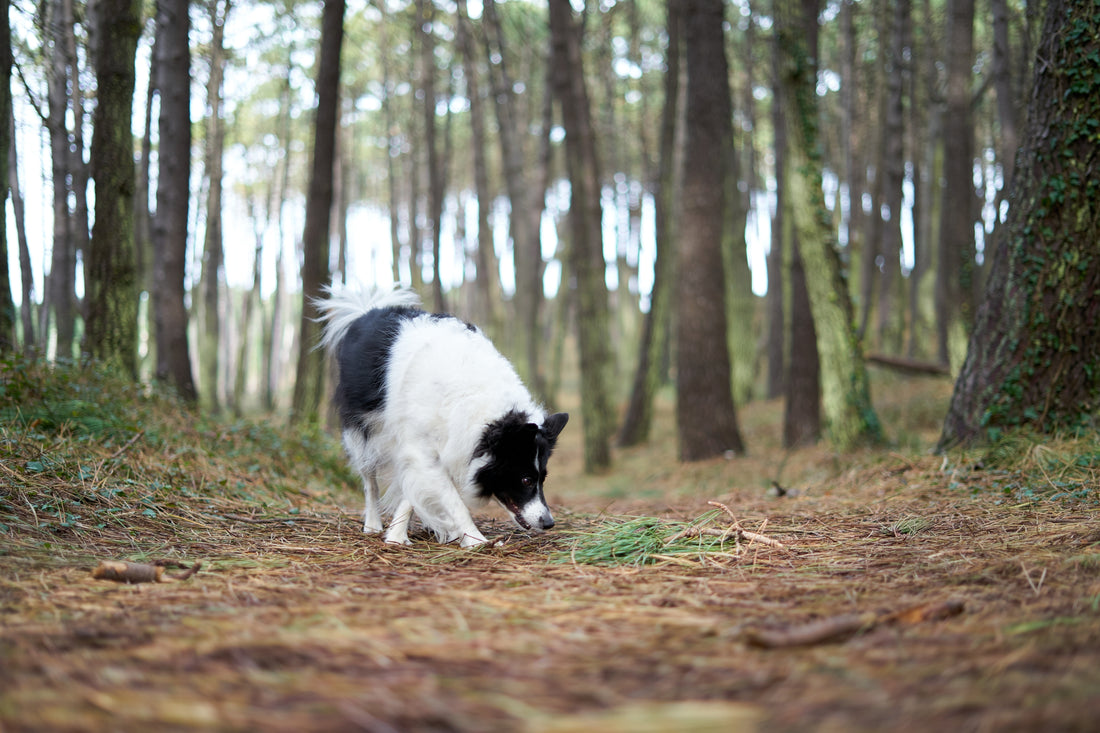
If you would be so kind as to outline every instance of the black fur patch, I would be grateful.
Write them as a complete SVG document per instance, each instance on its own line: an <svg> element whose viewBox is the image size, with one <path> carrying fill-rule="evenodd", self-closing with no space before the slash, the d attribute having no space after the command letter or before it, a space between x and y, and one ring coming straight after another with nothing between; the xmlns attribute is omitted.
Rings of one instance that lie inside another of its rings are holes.
<svg viewBox="0 0 1100 733"><path fill-rule="evenodd" d="M333 397L345 428L357 423L362 415L381 409L386 401L386 375L392 349L402 324L423 314L419 309L408 307L389 307L368 311L351 325L339 346L338 357L339 381Z"/></svg>

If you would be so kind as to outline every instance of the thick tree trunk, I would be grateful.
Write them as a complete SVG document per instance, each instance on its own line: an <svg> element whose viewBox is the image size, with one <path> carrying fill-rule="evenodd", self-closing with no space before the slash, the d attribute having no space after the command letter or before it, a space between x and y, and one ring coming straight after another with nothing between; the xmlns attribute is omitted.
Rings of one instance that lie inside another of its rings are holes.
<svg viewBox="0 0 1100 733"><path fill-rule="evenodd" d="M1100 259L1095 248L1100 235L1097 174L1100 164L1100 152L1095 143L1096 120L1100 118L1100 70L1092 43L1099 19L1096 3L1089 0L1050 0L1040 44L1025 135L1014 180L1004 243L998 250L941 436L940 449L995 438L1001 431L1022 426L1040 432L1082 429L1094 430L1100 407L1100 340L1096 337L1100 316Z"/></svg>
<svg viewBox="0 0 1100 733"><path fill-rule="evenodd" d="M549 9L555 91L560 103L566 136L567 173L571 184L569 266L576 279L578 311L577 315L581 373L581 390L585 467L588 472L598 471L610 465L610 436L614 428L614 413L611 404L609 367L611 363L608 341L609 316L601 229L600 180L595 138L581 59L579 37L569 0L550 0Z"/></svg>
<svg viewBox="0 0 1100 733"><path fill-rule="evenodd" d="M171 385L186 402L194 403L197 396L192 375L187 328L188 315L184 300L189 200L190 154L191 150L189 17L187 0L157 0L157 22L158 86L160 97L157 209L154 225L155 267L153 300L155 312L157 352L156 378Z"/></svg>
<svg viewBox="0 0 1100 733"><path fill-rule="evenodd" d="M822 163L816 152L818 115L815 95L816 73L817 0L776 0L776 28L781 51L780 92L783 96L788 141L785 171L789 188L788 215L792 215L807 278L807 285L816 329L819 357L821 362L822 402L828 438L839 448L846 449L863 442L881 440L881 428L871 404L868 377L862 357L862 345L854 324L849 292L822 194Z"/></svg>
<svg viewBox="0 0 1100 733"><path fill-rule="evenodd" d="M97 7L101 37L96 52L97 98L91 154L91 168L96 190L95 221L85 267L85 285L87 309L85 349L95 358L116 364L133 377L137 378L138 275L136 264L133 211L136 172L133 159L132 108L135 79L135 56L141 29L141 3L137 0L101 0Z"/></svg>
<svg viewBox="0 0 1100 733"><path fill-rule="evenodd" d="M317 103L312 166L306 212L302 277L303 299L300 327L298 362L293 398L293 420L299 424L319 424L326 370L323 352L315 348L320 334L319 315L314 302L323 295L323 289L329 282L329 240L333 187L332 178L335 153L335 136L339 106L340 59L343 40L344 0L325 0L322 19L322 32L317 84Z"/></svg>
<svg viewBox="0 0 1100 733"><path fill-rule="evenodd" d="M730 91L723 33L723 6L721 0L688 0L685 5L685 40L688 81L687 106L687 142L682 197L676 317L678 331L677 362L677 425L680 438L679 456L684 462L719 456L728 451L745 452L732 400L725 303L725 270L720 246L723 241L730 181L728 168L713 161L727 161L732 140Z"/></svg>

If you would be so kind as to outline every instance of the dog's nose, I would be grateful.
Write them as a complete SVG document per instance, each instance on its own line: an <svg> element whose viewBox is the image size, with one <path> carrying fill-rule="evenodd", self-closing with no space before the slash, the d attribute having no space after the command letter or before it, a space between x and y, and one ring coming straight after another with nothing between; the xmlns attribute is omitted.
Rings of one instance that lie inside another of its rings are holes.
<svg viewBox="0 0 1100 733"><path fill-rule="evenodd" d="M552 529L555 525L555 521L551 515L545 514L540 520L540 525L542 529L547 530Z"/></svg>

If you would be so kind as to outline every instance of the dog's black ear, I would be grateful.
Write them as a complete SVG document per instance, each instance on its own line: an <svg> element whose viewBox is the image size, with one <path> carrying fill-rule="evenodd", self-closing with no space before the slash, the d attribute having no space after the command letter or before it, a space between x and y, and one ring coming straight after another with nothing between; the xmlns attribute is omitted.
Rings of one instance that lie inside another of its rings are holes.
<svg viewBox="0 0 1100 733"><path fill-rule="evenodd" d="M568 414L563 412L553 414L547 417L542 427L543 432L551 445L555 444L556 440L568 421Z"/></svg>

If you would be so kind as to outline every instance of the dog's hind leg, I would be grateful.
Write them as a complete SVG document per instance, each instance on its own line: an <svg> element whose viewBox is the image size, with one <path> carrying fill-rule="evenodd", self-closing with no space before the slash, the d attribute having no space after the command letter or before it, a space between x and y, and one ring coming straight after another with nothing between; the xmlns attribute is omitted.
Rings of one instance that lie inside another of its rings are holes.
<svg viewBox="0 0 1100 733"><path fill-rule="evenodd" d="M385 541L387 543L407 545L411 544L407 534L408 526L410 522L413 511L413 506L407 499L403 499L398 506L394 513L393 518L386 532Z"/></svg>

